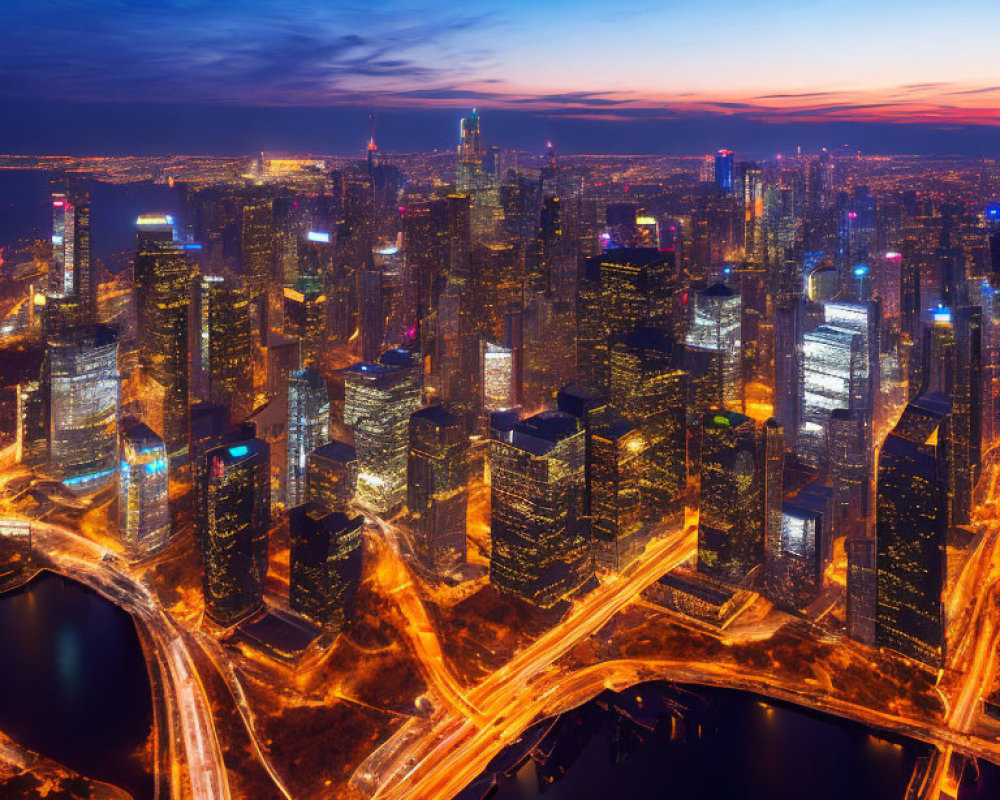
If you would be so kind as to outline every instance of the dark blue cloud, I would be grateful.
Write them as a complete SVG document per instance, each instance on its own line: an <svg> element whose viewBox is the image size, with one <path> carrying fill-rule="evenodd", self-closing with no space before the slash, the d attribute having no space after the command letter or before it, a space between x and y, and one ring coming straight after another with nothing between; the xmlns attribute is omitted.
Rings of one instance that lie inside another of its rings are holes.
<svg viewBox="0 0 1000 800"><path fill-rule="evenodd" d="M86 0L36 0L24 3L0 3L0 25L6 33L0 52L0 97L130 101L151 100L281 104L351 99L392 89L394 85L441 81L457 72L471 72L485 53L448 48L454 38L488 27L490 17L441 8L388 3L277 2L265 0Z"/></svg>

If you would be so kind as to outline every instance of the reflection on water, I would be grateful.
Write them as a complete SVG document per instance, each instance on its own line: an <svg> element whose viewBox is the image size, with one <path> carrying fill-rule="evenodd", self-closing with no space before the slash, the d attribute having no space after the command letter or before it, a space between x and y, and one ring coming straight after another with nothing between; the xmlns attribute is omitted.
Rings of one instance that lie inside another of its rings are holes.
<svg viewBox="0 0 1000 800"><path fill-rule="evenodd" d="M70 581L46 573L25 588L0 598L0 728L18 743L90 777L123 787L138 799L153 796L153 779L133 755L147 741L152 725L151 687L136 631L130 616L108 601Z"/></svg>
<svg viewBox="0 0 1000 800"><path fill-rule="evenodd" d="M534 749L535 756L521 767L514 778L502 778L496 800L525 800L544 796L548 800L595 800L609 798L692 800L899 800L904 794L917 758L930 752L925 744L873 735L865 726L767 701L740 692L699 688L687 690L666 684L648 684L619 695L605 693L591 703L563 717ZM997 796L994 783L993 794L978 794L981 785L969 788L968 800Z"/></svg>

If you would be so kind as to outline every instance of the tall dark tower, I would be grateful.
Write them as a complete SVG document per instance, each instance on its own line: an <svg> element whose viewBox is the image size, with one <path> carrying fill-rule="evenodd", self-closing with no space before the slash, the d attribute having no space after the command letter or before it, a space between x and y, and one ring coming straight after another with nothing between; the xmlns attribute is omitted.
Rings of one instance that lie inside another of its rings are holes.
<svg viewBox="0 0 1000 800"><path fill-rule="evenodd" d="M754 420L735 412L715 410L705 413L702 423L700 516L698 530L698 571L716 579L733 584L740 584L751 571L764 561L764 485L766 474L760 437Z"/></svg>
<svg viewBox="0 0 1000 800"><path fill-rule="evenodd" d="M268 443L258 439L249 439L238 443L216 448L207 453L207 471L203 477L204 513L203 528L204 567L203 586L206 614L217 624L228 627L263 608L263 587L268 565L268 535L270 524L270 452Z"/></svg>
<svg viewBox="0 0 1000 800"><path fill-rule="evenodd" d="M876 514L876 642L934 667L942 666L945 656L945 615L944 592L947 581L947 535L949 519L952 408L950 399L942 393L921 394L908 405L896 426L886 439L879 457Z"/></svg>
<svg viewBox="0 0 1000 800"><path fill-rule="evenodd" d="M156 412L147 416L147 424L162 435L172 471L187 464L189 452L189 311L191 299L191 270L181 246L175 239L173 218L168 215L143 215L138 218L137 251L134 264L134 285L136 297L139 361L143 372L143 395Z"/></svg>

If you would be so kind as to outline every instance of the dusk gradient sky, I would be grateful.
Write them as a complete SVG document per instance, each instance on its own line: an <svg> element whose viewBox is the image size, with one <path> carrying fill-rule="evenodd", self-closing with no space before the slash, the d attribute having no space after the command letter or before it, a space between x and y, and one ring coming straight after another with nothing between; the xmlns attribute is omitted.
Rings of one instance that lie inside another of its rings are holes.
<svg viewBox="0 0 1000 800"><path fill-rule="evenodd" d="M994 56L1000 8L982 1L953 3L763 0L759 2L571 2L564 0L340 2L325 0L36 0L0 3L0 25L6 34L0 53L0 97L9 123L0 127L0 149L12 152L146 150L252 151L260 147L333 151L363 137L368 110L377 111L382 145L395 150L453 146L458 111L476 105L492 111L512 147L558 131L567 150L655 152L690 149L710 129L724 136L749 134L763 149L822 139L885 150L994 152L1000 133L1000 67ZM402 117L410 118L409 139L392 133Z"/></svg>

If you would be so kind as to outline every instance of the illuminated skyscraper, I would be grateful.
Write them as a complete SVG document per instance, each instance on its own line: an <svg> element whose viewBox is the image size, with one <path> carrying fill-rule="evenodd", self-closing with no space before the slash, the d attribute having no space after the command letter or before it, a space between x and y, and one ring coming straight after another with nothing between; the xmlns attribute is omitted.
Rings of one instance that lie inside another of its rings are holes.
<svg viewBox="0 0 1000 800"><path fill-rule="evenodd" d="M135 421L123 426L119 473L118 514L120 535L128 549L146 552L157 550L168 542L171 526L168 502L169 488L168 469L165 449L162 439L145 424Z"/></svg>
<svg viewBox="0 0 1000 800"><path fill-rule="evenodd" d="M876 642L937 668L944 664L946 627L944 593L947 582L947 534L949 522L952 403L945 394L933 393L919 396L907 406L892 432L887 437L879 455L876 509L877 584L876 595Z"/></svg>
<svg viewBox="0 0 1000 800"><path fill-rule="evenodd" d="M362 576L362 536L363 516L350 517L340 511L332 511L319 504L310 502L289 509L290 564L289 603L292 610L314 620L333 632L339 632L349 625L354 615L356 592Z"/></svg>
<svg viewBox="0 0 1000 800"><path fill-rule="evenodd" d="M800 425L799 421L801 410L801 359L802 341L801 330L803 315L803 308L800 300L796 298L783 306L779 305L774 311L775 346L774 351L774 414L793 442Z"/></svg>
<svg viewBox="0 0 1000 800"><path fill-rule="evenodd" d="M218 275L202 275L198 281L195 313L198 335L192 354L195 361L200 393L211 402L228 406L235 420L242 420L250 415L254 403L252 358L254 346L254 332L248 293L237 279Z"/></svg>
<svg viewBox="0 0 1000 800"><path fill-rule="evenodd" d="M925 328L923 349L924 363L924 392L940 392L950 397L952 402L951 428L952 440L950 480L952 484L951 521L955 524L967 524L971 519L972 495L979 474L982 452L982 310L979 306L950 309L940 307L933 311Z"/></svg>
<svg viewBox="0 0 1000 800"><path fill-rule="evenodd" d="M493 231L499 219L500 205L496 170L487 164L487 153L483 145L478 109L473 109L470 116L461 120L460 137L456 167L456 191L460 194L469 195L472 213L471 220L473 234L478 238Z"/></svg>
<svg viewBox="0 0 1000 800"><path fill-rule="evenodd" d="M856 411L852 412L845 408L832 410L829 420L827 441L829 478L833 494L830 522L836 535L846 535L853 522L868 515L869 511L870 479L869 466L871 459L866 444L864 418Z"/></svg>
<svg viewBox="0 0 1000 800"><path fill-rule="evenodd" d="M577 307L577 370L579 383L605 396L609 388L609 343L612 338L627 334L638 327L658 328L671 332L671 306L674 294L672 257L654 248L621 248L587 259L578 288Z"/></svg>
<svg viewBox="0 0 1000 800"><path fill-rule="evenodd" d="M385 352L377 363L357 363L345 369L345 393L344 422L354 433L359 465L357 500L377 513L387 513L405 501L410 414L420 406L422 397L422 375L419 357L410 351L398 349Z"/></svg>
<svg viewBox="0 0 1000 800"><path fill-rule="evenodd" d="M764 223L764 191L763 170L757 163L742 164L744 219L744 242L745 260L754 267L763 267L766 262L766 243Z"/></svg>
<svg viewBox="0 0 1000 800"><path fill-rule="evenodd" d="M737 412L743 408L741 321L741 295L722 283L718 283L696 294L693 319L685 341L685 363L691 376L693 398L693 412L698 416L713 405Z"/></svg>
<svg viewBox="0 0 1000 800"><path fill-rule="evenodd" d="M189 310L191 299L191 270L182 248L175 240L173 218L168 215L143 215L138 218L137 251L134 266L134 285L136 297L137 335L140 364L152 387L143 391L162 393L162 420L154 420L156 429L162 421L162 434L172 469L188 460L189 433Z"/></svg>
<svg viewBox="0 0 1000 800"><path fill-rule="evenodd" d="M714 166L714 181L717 187L721 190L723 194L728 195L732 193L733 185L734 161L734 155L733 151L727 150L719 150L715 157Z"/></svg>
<svg viewBox="0 0 1000 800"><path fill-rule="evenodd" d="M494 411L517 405L517 395L515 387L514 352L512 348L484 341L481 347L482 396L482 408L486 418Z"/></svg>
<svg viewBox="0 0 1000 800"><path fill-rule="evenodd" d="M815 599L822 590L824 571L832 555L832 538L829 526L830 489L818 481L813 481L802 488L791 498L780 505L780 535L768 543L765 565L765 592L769 599L786 608L802 608Z"/></svg>
<svg viewBox="0 0 1000 800"><path fill-rule="evenodd" d="M687 481L687 440L685 408L688 386L687 373L673 365L673 343L662 331L648 328L637 330L613 342L610 357L610 404L633 423L641 434L642 448L636 455L639 490L642 497L642 515L647 520L660 520L669 513L671 505L685 488Z"/></svg>
<svg viewBox="0 0 1000 800"><path fill-rule="evenodd" d="M435 405L414 412L410 417L407 480L407 503L414 531L414 545L418 556L427 568L440 575L447 575L464 565L466 557L466 515L468 499L469 464L469 441L460 420L441 406Z"/></svg>
<svg viewBox="0 0 1000 800"><path fill-rule="evenodd" d="M263 607L263 588L268 566L268 535L270 524L270 452L267 443L257 438L215 448L207 453L207 470L204 476L203 543L204 566L203 585L206 614L219 626L230 627Z"/></svg>
<svg viewBox="0 0 1000 800"><path fill-rule="evenodd" d="M358 472L358 464L357 453L354 447L338 440L334 440L320 446L307 455L306 477L307 495L308 500L334 510L345 510L355 494Z"/></svg>
<svg viewBox="0 0 1000 800"><path fill-rule="evenodd" d="M472 315L473 297L468 279L450 276L440 294L437 316L437 373L439 381L439 395L460 418L471 432L480 400L479 383L479 346Z"/></svg>
<svg viewBox="0 0 1000 800"><path fill-rule="evenodd" d="M363 361L375 361L383 350L385 338L386 314L383 305L383 274L381 270L370 263L365 269L358 273L359 319L359 333L361 341L361 356Z"/></svg>
<svg viewBox="0 0 1000 800"><path fill-rule="evenodd" d="M240 248L242 266L250 301L254 309L254 327L260 336L266 331L268 302L268 292L271 285L274 239L274 212L272 199L264 197L257 197L246 202L242 210Z"/></svg>
<svg viewBox="0 0 1000 800"><path fill-rule="evenodd" d="M48 405L49 399L46 385L36 380L17 385L17 440L18 448L17 459L18 463L31 467L44 465L48 460L49 455Z"/></svg>
<svg viewBox="0 0 1000 800"><path fill-rule="evenodd" d="M754 420L735 412L715 410L705 414L702 421L700 514L698 530L698 571L731 584L739 584L764 561L764 487L765 475L760 438Z"/></svg>
<svg viewBox="0 0 1000 800"><path fill-rule="evenodd" d="M77 491L88 491L107 483L113 478L117 464L118 446L118 418L120 387L118 368L118 336L115 328L94 324L70 329L46 341L45 381L49 389L49 461L51 470L68 486Z"/></svg>
<svg viewBox="0 0 1000 800"><path fill-rule="evenodd" d="M855 331L832 325L823 324L803 336L803 403L797 450L809 464L826 466L828 441L826 432L834 409L847 409L856 413L862 413L867 382L867 355L863 336Z"/></svg>
<svg viewBox="0 0 1000 800"><path fill-rule="evenodd" d="M55 192L52 196L53 222L52 243L52 263L49 275L49 294L73 305L73 324L84 324L96 321L96 306L97 284L91 262L89 204L68 198L66 194Z"/></svg>
<svg viewBox="0 0 1000 800"><path fill-rule="evenodd" d="M641 553L647 542L650 528L642 523L640 482L642 470L641 455L647 446L640 431L627 419L612 409L606 408L589 413L587 421L587 491L592 531L595 564L606 571L619 572Z"/></svg>
<svg viewBox="0 0 1000 800"><path fill-rule="evenodd" d="M314 450L330 441L330 403L325 379L313 366L290 374L288 386L287 461L286 508L300 505L306 501L307 458Z"/></svg>
<svg viewBox="0 0 1000 800"><path fill-rule="evenodd" d="M300 341L301 364L306 365L319 363L326 340L328 306L327 297L324 293L317 291L301 291L291 288L284 288L284 331L286 335L297 337Z"/></svg>
<svg viewBox="0 0 1000 800"><path fill-rule="evenodd" d="M546 411L517 423L512 430L501 432L501 438L492 440L490 456L492 511L490 581L501 592L511 594L537 606L549 607L580 587L590 575L590 550L582 519L585 484L585 433L577 418L559 411Z"/></svg>

